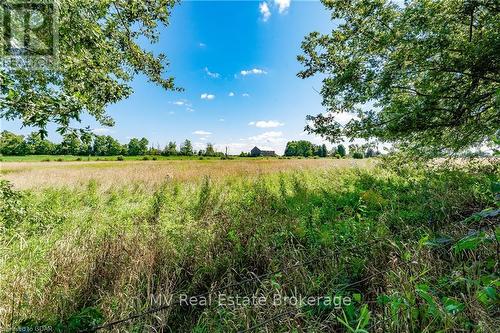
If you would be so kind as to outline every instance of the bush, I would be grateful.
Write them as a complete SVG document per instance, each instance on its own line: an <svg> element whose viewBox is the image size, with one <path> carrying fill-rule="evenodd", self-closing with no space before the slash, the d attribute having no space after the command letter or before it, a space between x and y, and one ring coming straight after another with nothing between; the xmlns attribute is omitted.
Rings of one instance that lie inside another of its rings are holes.
<svg viewBox="0 0 500 333"><path fill-rule="evenodd" d="M74 160L76 161L82 161L82 159L83 158L79 157Z"/></svg>
<svg viewBox="0 0 500 333"><path fill-rule="evenodd" d="M157 159L156 155L155 157L154 155L152 158L153 161L156 161Z"/></svg>
<svg viewBox="0 0 500 333"><path fill-rule="evenodd" d="M116 160L119 161L124 161L124 157L121 155L120 155L116 157Z"/></svg>
<svg viewBox="0 0 500 333"><path fill-rule="evenodd" d="M63 162L63 159L61 158L59 158L55 161L62 162Z"/></svg>
<svg viewBox="0 0 500 333"><path fill-rule="evenodd" d="M149 157L149 156L145 156L141 159L146 161L151 159Z"/></svg>
<svg viewBox="0 0 500 333"><path fill-rule="evenodd" d="M359 152L355 152L353 155L353 158L356 159L363 159L364 157L363 153Z"/></svg>

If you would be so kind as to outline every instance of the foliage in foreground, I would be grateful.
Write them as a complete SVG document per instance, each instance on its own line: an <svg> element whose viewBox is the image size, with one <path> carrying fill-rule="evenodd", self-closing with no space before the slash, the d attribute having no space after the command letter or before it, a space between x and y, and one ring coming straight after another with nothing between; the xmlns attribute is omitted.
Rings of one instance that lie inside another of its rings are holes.
<svg viewBox="0 0 500 333"><path fill-rule="evenodd" d="M38 128L42 134L47 134L46 127L49 123L57 124L59 132L63 133L68 130L72 121L80 121L82 113L88 113L103 125L109 126L115 122L106 114L106 107L130 96L133 92L130 83L136 75L143 74L153 83L167 90L180 90L174 84L174 78L167 76L165 72L169 64L164 54L155 54L144 46L158 42L161 28L168 25L172 8L176 4L176 0L151 0L146 2L117 0L113 1L91 1L59 0L54 2L58 15L57 29L59 50L55 50L58 63L38 64L35 76L32 66L23 63L18 66L3 66L0 70L0 117L8 120L17 119L25 126L32 126ZM42 12L44 16L50 17L55 16L53 6L45 6ZM23 46L37 54L40 46L28 39L32 42ZM0 16L7 15L11 6L8 4L0 6ZM51 34L50 28L45 34ZM44 36L50 40L53 36Z"/></svg>
<svg viewBox="0 0 500 333"><path fill-rule="evenodd" d="M305 128L330 140L340 140L344 137L355 138L369 138L376 137L382 140L397 141L422 149L434 148L457 151L486 142L500 128L500 8L497 0L448 0L432 1L412 0L404 1L378 0L374 1L358 0L322 0L326 8L331 11L332 19L338 22L330 34L323 35L317 32L310 33L302 44L303 54L297 58L305 67L298 75L302 78L325 74L321 93L327 113L307 117L313 125ZM346 112L356 117L345 126L337 122L339 113Z"/></svg>
<svg viewBox="0 0 500 333"><path fill-rule="evenodd" d="M352 297L353 304L337 309L321 303L313 306L264 305L259 307L241 306L173 306L156 314L121 324L120 328L133 332L152 331L151 327L166 327L179 332L231 332L248 328L277 316L262 326L273 332L300 331L342 331L427 332L462 330L493 332L498 325L496 314L498 303L498 217L493 214L474 214L489 207L498 208L495 195L499 172L495 165L479 164L466 167L413 169L399 166L394 170L359 170L290 172L247 179L232 177L215 182L207 178L196 185L169 181L154 189L139 183L102 190L95 181L80 189L45 189L36 191L16 192L4 181L1 186L1 252L5 254L0 265L0 327L7 328L47 325L61 331L75 331L144 311L150 307L155 297L180 292L195 295L264 274L261 278L224 289L225 294L242 296L263 295L271 297L277 293L308 296L339 295Z"/></svg>

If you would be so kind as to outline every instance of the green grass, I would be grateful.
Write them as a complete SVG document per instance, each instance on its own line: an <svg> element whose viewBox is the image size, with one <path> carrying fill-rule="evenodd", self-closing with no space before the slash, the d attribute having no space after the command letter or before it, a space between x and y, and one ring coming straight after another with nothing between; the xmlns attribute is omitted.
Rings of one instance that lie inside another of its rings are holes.
<svg viewBox="0 0 500 333"><path fill-rule="evenodd" d="M1 156L0 160L4 162L38 162L59 161L63 162L74 161L116 161L118 156L84 156L62 155L28 155L24 156ZM150 160L154 159L161 160L198 160L201 158L198 156L155 156L147 155L145 156L123 156L123 160L129 161L144 160L145 158ZM203 159L220 159L220 157L203 157Z"/></svg>
<svg viewBox="0 0 500 333"><path fill-rule="evenodd" d="M62 162L77 161L117 161L118 156L85 156L63 155L36 155L14 156L4 156L0 155L0 162L51 162L58 161ZM192 156L172 156L150 155L145 155L143 156L122 156L125 161L157 160L220 160L222 157L200 156L196 155ZM305 157L258 157L254 158L234 156L229 156L230 159L252 160L273 159L302 159ZM309 159L317 159L320 157L314 156L309 157Z"/></svg>
<svg viewBox="0 0 500 333"><path fill-rule="evenodd" d="M155 187L134 183L105 190L92 180L85 189L55 188L16 192L3 182L1 193L0 286L0 327L10 329L48 325L57 331L73 332L144 311L151 307L153 297L183 292L194 296L229 284L223 292L231 296L274 295L331 296L350 297L353 301L339 309L324 303L305 306L266 303L260 306L187 306L173 305L169 310L121 324L118 328L128 332L144 332L165 327L174 332L236 332L276 317L255 331L298 332L349 331L349 327L381 332L494 331L498 324L498 237L497 218L482 219L473 213L496 205L491 185L498 180L498 168L489 164L452 169L436 168L361 169L345 170L340 174L329 171L297 171L264 175L251 180L241 177L228 177L217 181L206 178L196 183L168 182ZM259 275L263 277L238 285L234 284Z"/></svg>

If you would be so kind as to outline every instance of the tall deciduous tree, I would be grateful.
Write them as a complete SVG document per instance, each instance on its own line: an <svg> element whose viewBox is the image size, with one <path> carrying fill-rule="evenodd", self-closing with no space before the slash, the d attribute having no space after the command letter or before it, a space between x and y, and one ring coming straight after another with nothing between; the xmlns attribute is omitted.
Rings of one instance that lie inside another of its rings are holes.
<svg viewBox="0 0 500 333"><path fill-rule="evenodd" d="M49 155L55 153L57 147L53 143L46 139L42 139L40 133L33 132L26 138L26 142L28 149L29 154L36 155Z"/></svg>
<svg viewBox="0 0 500 333"><path fill-rule="evenodd" d="M167 156L176 156L178 152L177 151L177 147L175 142L170 141L166 147L165 148L163 152L164 155Z"/></svg>
<svg viewBox="0 0 500 333"><path fill-rule="evenodd" d="M0 135L0 153L3 155L26 155L28 152L28 148L24 140L24 136L15 134L8 131L2 131Z"/></svg>
<svg viewBox="0 0 500 333"><path fill-rule="evenodd" d="M205 151L205 155L208 156L215 156L216 154L214 147L212 143L207 143L206 149Z"/></svg>
<svg viewBox="0 0 500 333"><path fill-rule="evenodd" d="M128 155L132 156L145 155L147 152L149 141L145 138L140 139L134 138L132 138L129 143L128 146Z"/></svg>
<svg viewBox="0 0 500 333"><path fill-rule="evenodd" d="M341 144L337 146L337 152L341 157L345 157L346 155L346 147L345 149L344 145Z"/></svg>
<svg viewBox="0 0 500 333"><path fill-rule="evenodd" d="M300 140L298 141L291 141L287 143L285 151L285 156L301 156L306 157L313 156L316 152L316 155L321 156L322 146L314 146L311 142L304 140Z"/></svg>
<svg viewBox="0 0 500 333"><path fill-rule="evenodd" d="M322 144L321 147L321 152L320 157L326 157L328 155L328 151L327 148L325 144Z"/></svg>
<svg viewBox="0 0 500 333"><path fill-rule="evenodd" d="M93 147L93 151L94 155L99 156L104 156L108 155L108 141L106 137L107 136L104 136L96 135L94 140Z"/></svg>
<svg viewBox="0 0 500 333"><path fill-rule="evenodd" d="M68 129L72 120L79 121L82 113L87 112L104 125L112 125L113 121L105 112L107 106L130 96L132 90L129 84L136 74L144 74L152 82L168 90L177 90L173 78L165 76L165 70L168 63L163 54L156 55L144 48L145 41L152 43L158 42L160 27L168 25L171 11L177 0L85 0L56 0L55 4L59 13L58 31L59 37L58 63L54 66L49 66L35 70L23 67L0 69L0 117L8 119L20 119L24 126L34 126L40 128L43 134L48 123L55 122L62 133ZM0 5L0 12L4 7Z"/></svg>
<svg viewBox="0 0 500 333"><path fill-rule="evenodd" d="M190 140L186 139L183 143L180 148L180 155L187 156L192 156L193 154L193 149L192 144Z"/></svg>
<svg viewBox="0 0 500 333"><path fill-rule="evenodd" d="M57 147L58 154L65 155L80 155L81 153L82 147L82 143L79 137L73 133L69 133L64 136L62 141Z"/></svg>
<svg viewBox="0 0 500 333"><path fill-rule="evenodd" d="M306 37L302 44L303 54L297 58L305 67L297 76L304 78L326 73L321 92L327 113L307 117L313 123L305 129L335 142L344 137L379 138L385 141L398 141L413 147L429 147L457 151L482 142L492 135L500 126L500 4L494 0L445 0L439 1L409 0L402 4L387 0L323 0L324 5L332 12L332 19L340 21L329 36L315 32ZM336 115L346 112L357 116L344 127L336 121Z"/></svg>
<svg viewBox="0 0 500 333"><path fill-rule="evenodd" d="M122 146L117 140L110 136L106 136L107 152L108 155L111 156L119 155L121 154L123 150Z"/></svg>

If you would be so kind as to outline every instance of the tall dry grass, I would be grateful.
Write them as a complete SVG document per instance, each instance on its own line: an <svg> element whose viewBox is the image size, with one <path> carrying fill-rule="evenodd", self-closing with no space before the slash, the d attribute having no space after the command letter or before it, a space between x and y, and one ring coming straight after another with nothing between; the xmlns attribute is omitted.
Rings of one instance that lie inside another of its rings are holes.
<svg viewBox="0 0 500 333"><path fill-rule="evenodd" d="M374 164L371 160L304 159L303 159L249 159L245 160L205 160L201 161L191 160L157 161L87 162L17 162L3 163L1 167L2 178L13 183L16 188L21 189L35 188L57 186L55 187L67 186L72 187L85 185L91 180L95 180L102 186L108 188L115 185L125 185L134 182L139 182L149 185L156 185L167 180L194 181L206 176L216 179L232 176L239 177L253 177L265 174L294 170L305 170L339 168L364 167Z"/></svg>

